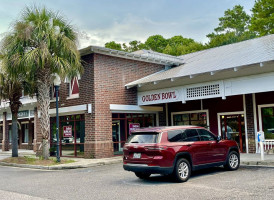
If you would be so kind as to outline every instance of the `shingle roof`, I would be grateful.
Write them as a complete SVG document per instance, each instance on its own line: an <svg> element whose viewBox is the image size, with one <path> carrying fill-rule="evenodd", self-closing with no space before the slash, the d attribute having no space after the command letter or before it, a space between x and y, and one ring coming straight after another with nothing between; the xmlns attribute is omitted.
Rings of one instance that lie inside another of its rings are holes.
<svg viewBox="0 0 274 200"><path fill-rule="evenodd" d="M127 84L126 87L133 87L139 84L143 84L151 82L159 81L167 79L175 78L200 74L213 72L236 68L258 63L270 61L274 61L274 34L270 35L245 41L201 51L181 56L179 57L184 59L185 64L179 66L162 72L151 75Z"/></svg>

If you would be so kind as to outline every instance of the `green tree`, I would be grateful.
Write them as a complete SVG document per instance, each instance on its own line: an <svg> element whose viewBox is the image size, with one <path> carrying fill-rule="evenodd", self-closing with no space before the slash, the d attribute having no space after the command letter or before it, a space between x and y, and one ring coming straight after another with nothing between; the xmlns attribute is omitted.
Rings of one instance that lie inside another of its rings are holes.
<svg viewBox="0 0 274 200"><path fill-rule="evenodd" d="M146 49L146 48L145 44L140 41L134 40L132 42L131 40L127 46L124 42L123 45L123 50L129 52L134 52L139 50Z"/></svg>
<svg viewBox="0 0 274 200"><path fill-rule="evenodd" d="M224 17L220 17L219 20L219 26L213 30L216 31L207 35L207 36L210 40L208 44L206 45L210 48L213 47L220 46L237 42L253 38L255 37L255 35L252 31L251 33L248 28L250 24L250 16L245 12L243 7L239 5L237 5L232 8L234 9L229 9L224 12Z"/></svg>
<svg viewBox="0 0 274 200"><path fill-rule="evenodd" d="M168 39L167 41L163 36L159 35L152 35L154 36L150 36L146 41L145 44L147 49L162 53L166 47L168 43Z"/></svg>
<svg viewBox="0 0 274 200"><path fill-rule="evenodd" d="M105 43L105 47L108 48L118 50L122 50L122 48L121 44L114 42L116 41L110 41L112 42Z"/></svg>
<svg viewBox="0 0 274 200"><path fill-rule="evenodd" d="M168 44L164 50L163 53L171 55L178 56L189 53L197 51L204 49L204 48L203 44L196 42L193 39L189 38L185 38L182 36L174 36L168 39Z"/></svg>
<svg viewBox="0 0 274 200"><path fill-rule="evenodd" d="M190 38L183 38L185 37L179 35L166 39L163 36L159 35L154 35L149 37L148 37L145 43L135 40L131 41L128 45L126 43L120 44L113 41L105 44L105 47L113 49L122 50L128 52L132 52L144 49L152 50L156 52L177 56L184 54L201 50L205 48L203 44L197 42Z"/></svg>
<svg viewBox="0 0 274 200"><path fill-rule="evenodd" d="M1 72L0 77L0 99L2 100L9 101L9 105L12 115L12 157L18 157L18 140L17 142L18 135L18 128L17 124L18 120L18 111L22 104L20 100L20 99L22 95L22 91L23 89L20 81L16 80L12 80L7 74Z"/></svg>
<svg viewBox="0 0 274 200"><path fill-rule="evenodd" d="M177 51L181 53L178 55L182 55L191 53L203 50L205 49L205 46L201 43L195 42L190 43L189 45L185 45L179 46Z"/></svg>
<svg viewBox="0 0 274 200"><path fill-rule="evenodd" d="M4 57L2 57L2 64L0 67L0 100L3 101L7 101L9 102L9 106L12 114L12 157L18 157L18 125L17 127L18 121L18 116L19 108L20 108L22 104L20 100L22 96L22 90L26 94L32 95L33 94L35 90L35 86L33 82L30 80L34 80L26 77L26 75L22 76L22 74L18 73L11 76L7 73L6 72L5 68L8 67L8 63L6 63Z"/></svg>
<svg viewBox="0 0 274 200"><path fill-rule="evenodd" d="M248 27L250 23L250 17L244 10L243 6L237 5L235 6L234 6L232 10L230 9L226 10L224 13L224 17L220 17L219 20L219 25L218 27L214 29L217 33L221 33L234 32L238 36L248 30Z"/></svg>
<svg viewBox="0 0 274 200"><path fill-rule="evenodd" d="M269 34L273 34L274 32L274 0L256 0L253 8L252 9L253 15L252 13L251 21L250 30L255 31L259 36L263 36Z"/></svg>
<svg viewBox="0 0 274 200"><path fill-rule="evenodd" d="M76 42L77 36L71 25L61 16L57 13L50 11L45 8L39 8L35 7L31 8L27 7L24 11L20 19L12 26L12 30L4 40L5 40L3 48L5 53L5 58L9 64L8 73L13 76L17 73L34 74L36 79L36 83L38 90L38 109L41 110L41 116L40 121L43 140L42 151L44 160L49 158L49 146L50 120L49 112L50 98L49 90L52 84L52 79L56 73L63 79L67 76L72 77L83 70L80 59L80 55L77 49Z"/></svg>
<svg viewBox="0 0 274 200"><path fill-rule="evenodd" d="M196 42L193 39L189 38L184 38L183 36L179 35L178 36L174 36L168 39L168 45L170 45L172 47L180 46L182 45L186 45L186 46L190 44L191 43Z"/></svg>

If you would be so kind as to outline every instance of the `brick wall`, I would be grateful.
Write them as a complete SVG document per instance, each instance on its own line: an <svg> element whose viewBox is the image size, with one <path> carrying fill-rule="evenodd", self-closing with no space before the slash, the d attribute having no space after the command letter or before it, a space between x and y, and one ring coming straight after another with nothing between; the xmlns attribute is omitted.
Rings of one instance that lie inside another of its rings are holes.
<svg viewBox="0 0 274 200"><path fill-rule="evenodd" d="M91 53L90 55L84 56L82 58L84 62L83 61L84 72L81 76L80 80L78 80L79 86L79 98L72 98L74 99L69 98L69 83L66 83L62 82L60 86L59 95L59 107L66 107L73 106L77 105L90 104L92 100L93 93L94 86L93 88L94 83L93 56ZM50 108L56 108L55 102L50 103Z"/></svg>
<svg viewBox="0 0 274 200"><path fill-rule="evenodd" d="M112 136L112 115L109 106L111 104L137 105L137 88L127 89L125 87L126 84L133 81L161 70L165 67L163 65L159 65L120 58L103 55L99 54L94 54L94 97L95 129L95 133L92 133L95 137L94 149L95 147L94 157L98 158L103 157L109 157L113 155Z"/></svg>
<svg viewBox="0 0 274 200"><path fill-rule="evenodd" d="M245 94L246 110L246 115L247 125L246 123L247 129L248 145L249 153L256 153L255 133L254 122L253 105L253 103L252 94L247 94L246 96Z"/></svg>
<svg viewBox="0 0 274 200"><path fill-rule="evenodd" d="M109 104L137 105L137 88L126 89L125 86L128 83L164 69L164 65L160 65L137 61L98 54L90 54L82 57L84 69L84 71L79 82L79 98L73 99L67 99L69 90L69 83L62 83L60 86L59 103L60 107L65 107L86 104L92 104L92 114L85 112L85 142L84 153L85 158L96 158L109 157L113 156L112 131L112 115ZM55 104L53 101L50 106L51 108L55 108Z"/></svg>

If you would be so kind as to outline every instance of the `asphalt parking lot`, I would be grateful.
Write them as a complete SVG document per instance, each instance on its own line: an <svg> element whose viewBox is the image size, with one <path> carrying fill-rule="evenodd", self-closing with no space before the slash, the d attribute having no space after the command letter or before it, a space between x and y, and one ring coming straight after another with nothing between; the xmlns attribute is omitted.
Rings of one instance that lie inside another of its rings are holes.
<svg viewBox="0 0 274 200"><path fill-rule="evenodd" d="M39 170L10 167L0 167L0 174L1 178L0 185L0 191L1 199L183 199L273 199L274 191L274 168L241 167L236 171L226 171L220 167L203 170L194 173L187 183L175 183L172 178L155 174L146 180L140 180L132 173L123 170L121 164L110 165L81 169L54 171Z"/></svg>

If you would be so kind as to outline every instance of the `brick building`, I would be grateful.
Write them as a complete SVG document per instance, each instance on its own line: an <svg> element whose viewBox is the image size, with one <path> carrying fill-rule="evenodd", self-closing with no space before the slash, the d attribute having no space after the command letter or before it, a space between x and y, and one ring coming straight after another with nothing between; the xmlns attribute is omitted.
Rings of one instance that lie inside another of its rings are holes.
<svg viewBox="0 0 274 200"><path fill-rule="evenodd" d="M274 127L274 54L273 50L274 34L264 37L194 53L178 57L166 55L144 50L132 53L128 53L101 47L91 46L80 50L85 73L70 80L66 79L60 86L59 105L60 124L59 122L61 156L93 158L109 157L122 152L122 148L131 130L137 127L143 127L165 125L177 125L188 124L204 126L211 130L214 134L237 141L242 152L251 153L258 152L256 137L256 132L260 130L265 131L267 141L274 146L274 141L271 132ZM42 139L39 126L39 112L36 107L36 100L25 96L22 100L23 106L20 110L19 117L19 148L32 149L39 154ZM2 142L2 150L10 149L11 127L11 117L7 102L2 102L0 109L0 138ZM56 128L54 87L51 91L52 101L50 106L51 124L51 137L50 141L53 152L56 145Z"/></svg>

